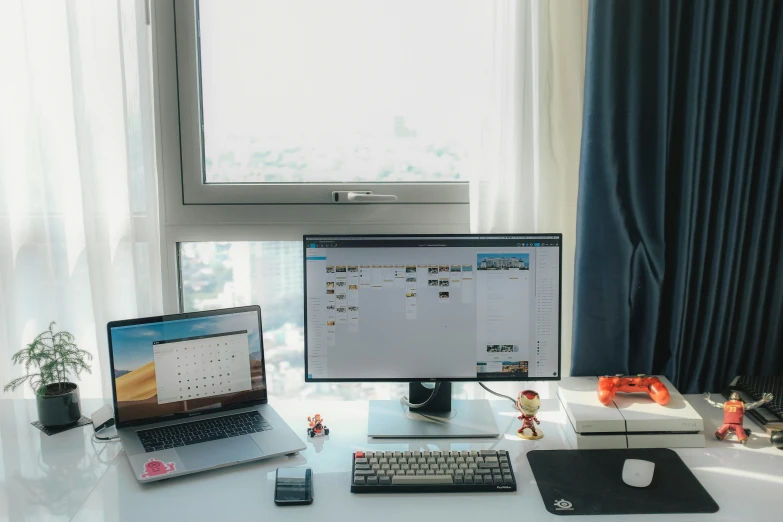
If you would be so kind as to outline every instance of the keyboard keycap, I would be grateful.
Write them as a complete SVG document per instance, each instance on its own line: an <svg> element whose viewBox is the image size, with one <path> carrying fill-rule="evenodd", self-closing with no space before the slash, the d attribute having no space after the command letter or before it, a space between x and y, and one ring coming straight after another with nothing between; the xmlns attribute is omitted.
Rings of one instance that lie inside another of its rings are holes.
<svg viewBox="0 0 783 522"><path fill-rule="evenodd" d="M452 477L448 475L426 475L422 476L418 475L411 476L407 475L395 475L392 479L392 484L397 485L406 484L404 485L417 484L452 484L453 482Z"/></svg>
<svg viewBox="0 0 783 522"><path fill-rule="evenodd" d="M197 440L186 442L186 445L191 445L193 444L205 442L227 438L225 435L216 435L218 436L202 438Z"/></svg>

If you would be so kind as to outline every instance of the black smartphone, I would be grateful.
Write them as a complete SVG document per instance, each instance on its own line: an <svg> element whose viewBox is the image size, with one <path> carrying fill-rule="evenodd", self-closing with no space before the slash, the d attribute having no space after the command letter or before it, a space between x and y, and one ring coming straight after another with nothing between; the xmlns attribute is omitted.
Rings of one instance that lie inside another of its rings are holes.
<svg viewBox="0 0 783 522"><path fill-rule="evenodd" d="M294 505L311 504L313 500L312 473L311 468L277 468L276 474L274 502L278 505Z"/></svg>

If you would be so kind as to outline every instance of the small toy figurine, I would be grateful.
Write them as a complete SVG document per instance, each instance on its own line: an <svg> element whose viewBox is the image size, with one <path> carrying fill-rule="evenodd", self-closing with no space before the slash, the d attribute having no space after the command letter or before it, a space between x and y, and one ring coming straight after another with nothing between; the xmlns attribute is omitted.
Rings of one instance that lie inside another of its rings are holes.
<svg viewBox="0 0 783 522"><path fill-rule="evenodd" d="M740 443L746 444L750 430L743 428L744 412L758 407L772 400L774 396L770 393L765 393L760 400L750 404L746 404L741 400L736 392L732 392L729 397L728 401L724 403L717 403L710 399L710 394L706 392L703 396L710 405L716 408L722 408L724 411L724 424L716 431L715 435L718 440L724 440L729 431L733 431Z"/></svg>
<svg viewBox="0 0 783 522"><path fill-rule="evenodd" d="M523 421L521 426L517 433L519 437L528 440L536 440L542 438L544 435L540 429L537 431L535 425L541 422L536 418L536 414L539 410L541 401L538 393L531 390L525 390L519 393L516 403L517 408L521 414L518 419ZM525 429L531 430L531 436L524 433Z"/></svg>
<svg viewBox="0 0 783 522"><path fill-rule="evenodd" d="M314 417L307 417L309 424L308 434L312 439L312 437L324 435L329 435L329 428L323 424L323 420L320 414L315 414Z"/></svg>
<svg viewBox="0 0 783 522"><path fill-rule="evenodd" d="M666 405L670 399L670 395L668 390L658 377L640 374L634 377L618 375L614 376L605 376L599 377L597 391L599 400L602 404L607 405L612 401L617 391L629 393L640 392L646 392L657 403L661 405Z"/></svg>

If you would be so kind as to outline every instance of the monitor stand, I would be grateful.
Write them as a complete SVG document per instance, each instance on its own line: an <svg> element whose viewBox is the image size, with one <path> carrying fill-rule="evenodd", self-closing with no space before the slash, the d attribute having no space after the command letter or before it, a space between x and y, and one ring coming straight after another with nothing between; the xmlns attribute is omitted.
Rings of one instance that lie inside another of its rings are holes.
<svg viewBox="0 0 783 522"><path fill-rule="evenodd" d="M424 407L417 409L410 409L398 400L371 400L369 404L368 437L378 438L498 438L499 432L493 411L488 400L451 400L451 382L442 382L436 397ZM421 382L412 382L409 386L409 398L411 403L416 404L422 403L430 397L433 389L424 387Z"/></svg>

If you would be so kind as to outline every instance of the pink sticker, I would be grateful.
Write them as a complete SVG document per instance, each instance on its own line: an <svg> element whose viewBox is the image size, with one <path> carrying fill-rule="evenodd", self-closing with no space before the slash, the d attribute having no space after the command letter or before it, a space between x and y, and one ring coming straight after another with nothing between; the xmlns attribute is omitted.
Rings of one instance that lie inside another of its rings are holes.
<svg viewBox="0 0 783 522"><path fill-rule="evenodd" d="M174 462L166 464L162 461L150 458L148 462L145 463L145 472L139 476L143 479L167 474L176 470Z"/></svg>

